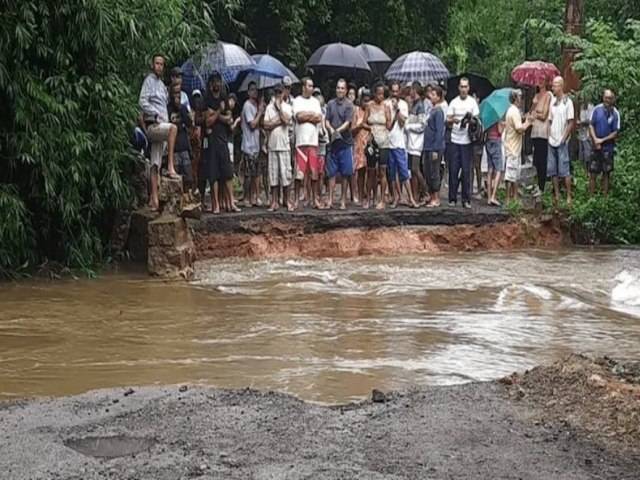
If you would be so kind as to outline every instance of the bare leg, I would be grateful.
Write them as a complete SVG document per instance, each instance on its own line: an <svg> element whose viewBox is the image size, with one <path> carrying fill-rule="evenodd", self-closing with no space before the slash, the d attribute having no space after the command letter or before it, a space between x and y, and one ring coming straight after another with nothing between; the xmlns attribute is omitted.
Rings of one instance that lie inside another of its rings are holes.
<svg viewBox="0 0 640 480"><path fill-rule="evenodd" d="M554 192L554 204L557 206L559 203L560 194L559 185L559 180L557 176L553 176L552 179L553 186Z"/></svg>
<svg viewBox="0 0 640 480"><path fill-rule="evenodd" d="M409 201L410 206L417 208L418 206L417 202L415 200L412 190L411 185L409 180L405 180L404 185L408 193Z"/></svg>
<svg viewBox="0 0 640 480"><path fill-rule="evenodd" d="M368 191L365 191L366 166L357 170L355 174L357 178L357 188L359 199L362 203L367 202L368 195Z"/></svg>
<svg viewBox="0 0 640 480"><path fill-rule="evenodd" d="M361 192L358 190L357 181L356 175L353 175L349 177L349 184L351 191L352 200L355 204L359 204L359 197L361 196Z"/></svg>
<svg viewBox="0 0 640 480"><path fill-rule="evenodd" d="M565 185L567 192L567 204L570 205L572 204L572 180L571 176L567 176L566 178L565 176Z"/></svg>
<svg viewBox="0 0 640 480"><path fill-rule="evenodd" d="M151 209L157 210L159 207L158 190L159 192L159 172L157 166L151 166L150 179L151 186L150 201L150 205Z"/></svg>
<svg viewBox="0 0 640 480"><path fill-rule="evenodd" d="M328 181L329 182L328 193L328 199L326 204L326 208L333 208L335 190L336 178L334 177L330 177ZM342 195L344 195L344 191L343 190Z"/></svg>
<svg viewBox="0 0 640 480"><path fill-rule="evenodd" d="M235 200L233 194L233 179L229 179L223 184L224 188L225 205L228 211L234 212L238 212L241 210L235 205Z"/></svg>
<svg viewBox="0 0 640 480"><path fill-rule="evenodd" d="M369 208L370 205L374 205L376 200L376 193L377 177L375 168L371 168L367 167L366 182L366 198L364 208Z"/></svg>
<svg viewBox="0 0 640 480"><path fill-rule="evenodd" d="M376 206L377 209L386 209L386 192L388 191L387 172L387 166L379 166L378 175L380 182L381 194L381 198L380 202ZM375 200L375 193L373 197Z"/></svg>
<svg viewBox="0 0 640 480"><path fill-rule="evenodd" d="M294 192L294 196L293 209L296 210L298 209L299 205L300 190L301 190L303 184L303 180L300 180L296 179L295 181Z"/></svg>
<svg viewBox="0 0 640 480"><path fill-rule="evenodd" d="M341 200L340 209L342 210L346 210L347 208L347 192L348 184L349 184L353 185L354 181L355 180L353 176L349 177L344 177L343 175L341 182L342 191L341 194Z"/></svg>
<svg viewBox="0 0 640 480"><path fill-rule="evenodd" d="M175 161L174 157L175 151L175 144L177 136L177 128L173 123L170 128L167 141L168 147L168 171L169 175L176 175L175 166Z"/></svg>
<svg viewBox="0 0 640 480"><path fill-rule="evenodd" d="M269 211L276 211L279 207L279 187L277 186L271 188L271 199Z"/></svg>
<svg viewBox="0 0 640 480"><path fill-rule="evenodd" d="M212 186L211 188L212 210L214 214L216 214L220 213L220 207L218 197L219 199L219 182L215 181Z"/></svg>

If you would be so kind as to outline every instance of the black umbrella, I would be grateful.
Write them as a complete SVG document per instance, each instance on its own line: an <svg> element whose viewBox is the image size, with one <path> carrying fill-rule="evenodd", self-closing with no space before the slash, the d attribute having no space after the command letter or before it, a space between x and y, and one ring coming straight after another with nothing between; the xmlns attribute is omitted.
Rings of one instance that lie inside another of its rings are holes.
<svg viewBox="0 0 640 480"><path fill-rule="evenodd" d="M353 71L360 70L370 72L371 70L367 62L359 52L354 47L347 44L336 43L320 46L311 56L307 62L307 67L315 69L322 68L328 68L337 71Z"/></svg>
<svg viewBox="0 0 640 480"><path fill-rule="evenodd" d="M449 102L455 98L458 94L458 88L461 77L465 77L469 79L470 87L470 94L476 94L479 98L481 100L488 97L495 89L490 80L482 76L470 73L464 73L451 78L447 82L447 93L445 99Z"/></svg>
<svg viewBox="0 0 640 480"><path fill-rule="evenodd" d="M382 77L392 63L392 59L380 48L374 45L366 44L361 44L355 47L356 49L365 59L370 67L372 72L375 76Z"/></svg>

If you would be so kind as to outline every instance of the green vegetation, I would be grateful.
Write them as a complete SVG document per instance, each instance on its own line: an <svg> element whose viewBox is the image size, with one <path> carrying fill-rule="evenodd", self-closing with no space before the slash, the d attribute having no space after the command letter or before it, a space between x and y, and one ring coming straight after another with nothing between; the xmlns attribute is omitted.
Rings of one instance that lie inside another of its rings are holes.
<svg viewBox="0 0 640 480"><path fill-rule="evenodd" d="M567 38L560 29L565 2L561 0L389 0L364 3L353 0L162 0L61 0L53 3L40 0L4 0L0 18L0 98L0 214L0 276L13 276L44 264L89 270L110 259L109 240L115 212L132 204L131 161L128 138L137 114L137 94L153 52L167 53L170 63L177 63L194 52L198 44L213 41L217 36L243 44L251 51L269 51L300 72L307 56L319 45L331 41L376 43L393 56L418 48L440 54L454 73L465 70L485 74L497 84L507 83L510 69L527 57L559 62L561 40L576 43L583 53L576 66L584 78L583 96L594 98L607 86L617 91L625 131L620 141L611 197L588 200L584 176L576 179L577 198L570 218L592 242L640 243L640 132L635 127L640 119L640 22L640 11L635 0L586 1L587 33L584 39Z"/></svg>

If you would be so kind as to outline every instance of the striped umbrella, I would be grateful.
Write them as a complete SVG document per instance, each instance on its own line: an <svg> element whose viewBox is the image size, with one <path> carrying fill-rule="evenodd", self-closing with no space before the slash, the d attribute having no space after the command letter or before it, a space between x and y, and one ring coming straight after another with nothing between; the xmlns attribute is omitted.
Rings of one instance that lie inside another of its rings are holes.
<svg viewBox="0 0 640 480"><path fill-rule="evenodd" d="M418 51L414 51L403 55L393 62L387 71L385 77L390 80L396 80L404 83L417 81L423 84L433 82L446 81L451 75L441 60L431 53Z"/></svg>
<svg viewBox="0 0 640 480"><path fill-rule="evenodd" d="M182 65L183 75L183 88L187 93L191 93L195 89L203 89L208 77L212 72L217 71L222 75L223 79L226 83L230 83L236 80L239 73L252 67L255 66L255 62L243 48L234 44L223 42L216 42L218 43L205 45L199 54L188 60Z"/></svg>

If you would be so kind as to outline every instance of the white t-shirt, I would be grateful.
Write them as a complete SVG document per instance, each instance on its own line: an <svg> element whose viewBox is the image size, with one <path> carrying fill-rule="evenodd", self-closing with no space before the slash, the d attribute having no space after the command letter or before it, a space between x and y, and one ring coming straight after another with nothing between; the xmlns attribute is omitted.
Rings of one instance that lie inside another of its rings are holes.
<svg viewBox="0 0 640 480"><path fill-rule="evenodd" d="M406 145L404 131L404 127L400 125L398 121L395 121L393 128L389 133L389 137L390 149L405 149ZM398 102L398 111L405 119L408 119L409 111L408 105L405 100L399 99ZM392 118L394 118L396 114L393 110L393 106L391 100L387 100L387 104L391 110Z"/></svg>
<svg viewBox="0 0 640 480"><path fill-rule="evenodd" d="M308 123L310 122L300 123L296 121L295 124L295 146L318 146L318 135L319 133L318 124ZM293 104L293 112L294 116L303 112L309 112L322 115L322 111L320 103L315 97L305 98L301 95L294 99Z"/></svg>
<svg viewBox="0 0 640 480"><path fill-rule="evenodd" d="M290 118L288 125L281 125L274 129L269 134L268 147L270 151L287 151L291 149L290 145L289 128L291 124L291 120L293 113L291 105L283 101L280 107L284 114ZM274 101L270 102L265 111L265 122L270 123L278 119L280 115L276 109Z"/></svg>
<svg viewBox="0 0 640 480"><path fill-rule="evenodd" d="M468 96L463 100L458 96L453 99L449 105L446 117L453 116L455 120L460 121L470 111L473 117L479 115L479 107L474 97ZM466 145L471 143L471 139L468 132L468 126L463 129L459 124L454 124L452 127L451 142L460 145Z"/></svg>
<svg viewBox="0 0 640 480"><path fill-rule="evenodd" d="M549 138L549 144L553 147L557 147L561 144L568 120L574 120L574 108L573 101L566 95L559 101L556 97L552 97L549 116L549 121L551 124Z"/></svg>

